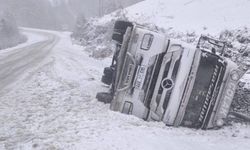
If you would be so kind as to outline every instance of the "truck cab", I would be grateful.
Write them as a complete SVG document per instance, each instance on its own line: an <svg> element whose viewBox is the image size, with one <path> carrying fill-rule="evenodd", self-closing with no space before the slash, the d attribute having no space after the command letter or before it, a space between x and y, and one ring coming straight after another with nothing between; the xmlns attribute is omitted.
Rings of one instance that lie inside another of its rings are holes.
<svg viewBox="0 0 250 150"><path fill-rule="evenodd" d="M145 120L162 121L167 125L172 126L181 126L206 129L222 126L228 114L238 82L241 77L244 73L235 63L223 56L226 43L204 36L201 37L196 47L179 41L167 38L165 35L148 29L144 27L131 22L117 21L114 28L114 33L112 37L116 42L116 49L111 66L105 69L102 81L106 84L110 85L110 92L106 94L111 103L109 108L112 110L134 115ZM103 93L99 93L96 98L102 102L104 98Z"/></svg>
<svg viewBox="0 0 250 150"><path fill-rule="evenodd" d="M154 83L158 75L154 75L155 70L159 69L164 56L168 47L169 42L164 35L158 33L150 30L146 30L141 26L134 24L132 29L130 26L125 33L124 38L119 54L117 61L117 68L115 82L115 92L111 104L111 110L118 111L128 114L132 114L137 116L146 120L147 119L150 107L149 104L151 104L147 100L150 85Z"/></svg>

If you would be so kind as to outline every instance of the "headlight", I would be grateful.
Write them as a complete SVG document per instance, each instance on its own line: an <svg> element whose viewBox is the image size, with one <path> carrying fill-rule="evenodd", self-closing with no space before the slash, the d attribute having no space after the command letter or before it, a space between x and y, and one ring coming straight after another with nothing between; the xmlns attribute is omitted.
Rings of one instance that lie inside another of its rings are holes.
<svg viewBox="0 0 250 150"><path fill-rule="evenodd" d="M231 79L235 81L238 81L240 78L240 76L238 72L237 71L233 71L231 74Z"/></svg>
<svg viewBox="0 0 250 150"><path fill-rule="evenodd" d="M224 125L224 121L221 119L220 119L216 121L216 125L219 127L223 126Z"/></svg>
<svg viewBox="0 0 250 150"><path fill-rule="evenodd" d="M151 34L144 34L144 35L141 45L141 49L145 50L149 50L153 42L154 36Z"/></svg>

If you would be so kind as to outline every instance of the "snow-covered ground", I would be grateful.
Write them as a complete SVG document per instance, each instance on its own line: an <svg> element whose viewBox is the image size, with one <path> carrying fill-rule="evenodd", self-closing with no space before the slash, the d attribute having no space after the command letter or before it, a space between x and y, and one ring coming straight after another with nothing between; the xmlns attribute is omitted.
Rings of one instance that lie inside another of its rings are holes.
<svg viewBox="0 0 250 150"><path fill-rule="evenodd" d="M102 73L104 67L109 65L111 59L109 58L99 60L89 57L89 53L84 51L82 47L71 45L70 33L38 30L32 30L26 34L30 40L26 43L18 47L3 51L1 55L0 60L7 54L20 50L27 46L46 40L49 34L57 38L55 45L39 63L33 66L26 67L26 72L16 85L11 87L11 90L0 95L0 150L30 150L34 149L41 150L146 150L216 150L250 150L250 126L242 124L234 124L230 126L226 126L219 130L212 130L206 131L183 128L166 127L163 123L155 122L146 122L133 116L129 116L110 111L109 106L99 102L95 98L95 94L99 91L108 90L100 81ZM226 28L232 28L240 26L249 25L249 21L247 11L250 7L248 0L224 0L219 3L215 0L182 0L178 1L172 0L148 0L128 8L129 17L139 22L151 22L163 27L184 32L188 30L194 30L199 33L206 32L216 33ZM106 21L113 17L107 16L102 20ZM41 35L41 31L45 36L37 36L37 32Z"/></svg>
<svg viewBox="0 0 250 150"><path fill-rule="evenodd" d="M163 123L155 122L146 122L133 116L129 116L110 111L109 106L99 102L95 98L96 92L107 89L101 84L100 79L103 67L110 63L110 58L103 60L98 60L88 57L89 54L83 51L81 47L71 45L69 33L49 32L57 36L61 39L55 46L52 51L40 65L34 70L30 71L22 81L21 86L14 87L11 91L0 96L0 149L15 150L24 150L35 149L42 150L46 149L51 150L63 149L68 150L133 150L151 150L156 149L163 150L167 149L176 150L198 150L202 149L207 150L246 150L250 149L250 126L239 124L225 127L220 130L204 131L185 128L180 128L166 127Z"/></svg>
<svg viewBox="0 0 250 150"><path fill-rule="evenodd" d="M45 57L50 53L51 49L51 47L53 47L57 41L57 37L55 35L47 33L37 31L33 31L29 30L30 31L24 31L24 35L25 34L31 38L25 43L19 45L15 47L3 50L0 53L0 62L1 60L0 66L1 70L0 71L0 94L5 93L12 89L13 85L15 88L19 83L17 82L24 77L30 70L35 69L36 66L40 64Z"/></svg>

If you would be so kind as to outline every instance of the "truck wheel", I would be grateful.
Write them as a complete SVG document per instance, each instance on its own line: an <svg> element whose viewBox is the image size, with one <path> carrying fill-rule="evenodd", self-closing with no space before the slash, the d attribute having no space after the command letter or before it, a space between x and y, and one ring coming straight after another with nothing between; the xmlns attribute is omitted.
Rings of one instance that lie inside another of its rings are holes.
<svg viewBox="0 0 250 150"><path fill-rule="evenodd" d="M101 80L104 84L109 85L111 85L112 81L112 76L103 75Z"/></svg>
<svg viewBox="0 0 250 150"><path fill-rule="evenodd" d="M105 104L110 103L111 103L111 102L113 98L113 96L109 93L103 92L99 92L101 93L97 93L96 97L98 101L105 103Z"/></svg>
<svg viewBox="0 0 250 150"><path fill-rule="evenodd" d="M122 44L123 40L123 36L125 33L127 28L129 27L133 27L133 24L132 23L127 21L123 21L119 20L120 21L116 21L114 27L113 36L112 34L112 39L116 41L121 44Z"/></svg>
<svg viewBox="0 0 250 150"><path fill-rule="evenodd" d="M105 67L103 72L105 76L108 76L112 78L113 74L113 69L110 67L106 67L106 69Z"/></svg>

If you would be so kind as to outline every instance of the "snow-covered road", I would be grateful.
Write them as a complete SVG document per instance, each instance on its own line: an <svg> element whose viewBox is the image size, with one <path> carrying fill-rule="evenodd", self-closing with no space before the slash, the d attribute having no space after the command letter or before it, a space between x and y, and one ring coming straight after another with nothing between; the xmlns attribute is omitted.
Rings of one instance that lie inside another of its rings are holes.
<svg viewBox="0 0 250 150"><path fill-rule="evenodd" d="M105 90L105 88L100 82L103 67L109 64L110 59L98 60L92 58L80 47L71 45L69 33L46 31L38 31L44 33L46 41L40 42L36 42L28 47L15 50L12 49L13 55L10 60L1 55L1 58L5 59L6 65L1 61L1 67L12 68L8 74L0 76L6 76L4 85L15 83L15 86L9 86L8 91L1 89L0 102L0 150L62 150L146 150L202 150L246 150L250 149L250 125L245 125L235 124L224 128L220 130L208 131L195 130L186 128L178 128L166 127L164 124L156 122L145 122L133 116L129 116L110 111L109 106L96 101L95 96L96 92ZM20 62L20 69L17 69Z"/></svg>
<svg viewBox="0 0 250 150"><path fill-rule="evenodd" d="M15 48L8 49L6 50L0 51L0 69L1 67L0 74L0 90L2 90L7 87L5 86L9 86L12 84L16 84L17 80L25 73L30 69L31 69L41 63L41 62L50 52L54 46L58 41L58 37L53 34L35 31L26 31L28 35L33 34L34 37L34 33L38 38L32 37L38 40L28 41L29 46L24 44Z"/></svg>

